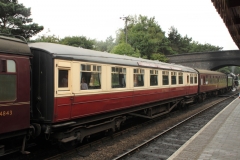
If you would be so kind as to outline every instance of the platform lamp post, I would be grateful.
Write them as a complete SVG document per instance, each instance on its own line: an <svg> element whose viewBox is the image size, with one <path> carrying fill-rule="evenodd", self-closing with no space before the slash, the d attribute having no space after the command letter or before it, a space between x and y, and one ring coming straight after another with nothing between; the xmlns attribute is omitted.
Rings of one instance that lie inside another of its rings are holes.
<svg viewBox="0 0 240 160"><path fill-rule="evenodd" d="M131 19L127 16L125 17L121 17L119 18L125 21L125 39L127 45L127 22Z"/></svg>

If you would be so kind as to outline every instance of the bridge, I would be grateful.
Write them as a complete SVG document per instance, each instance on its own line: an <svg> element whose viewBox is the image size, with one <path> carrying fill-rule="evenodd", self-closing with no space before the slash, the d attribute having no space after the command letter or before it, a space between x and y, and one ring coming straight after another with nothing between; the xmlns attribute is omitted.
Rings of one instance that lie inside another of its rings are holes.
<svg viewBox="0 0 240 160"><path fill-rule="evenodd" d="M223 67L228 66L240 66L240 50L232 50L228 51L221 51L209 52L199 53L183 54L171 56L167 56L168 60L169 58L169 63L174 63L195 68L203 69L216 70ZM226 26L230 34L236 45L240 48L240 0L211 0L216 9Z"/></svg>
<svg viewBox="0 0 240 160"><path fill-rule="evenodd" d="M206 52L196 53L186 54L182 54L171 56L167 56L169 64L170 63L181 64L181 65L188 66L194 68L205 69L212 70L216 70L223 67L228 66L240 66L240 50L230 50L228 51L222 51Z"/></svg>

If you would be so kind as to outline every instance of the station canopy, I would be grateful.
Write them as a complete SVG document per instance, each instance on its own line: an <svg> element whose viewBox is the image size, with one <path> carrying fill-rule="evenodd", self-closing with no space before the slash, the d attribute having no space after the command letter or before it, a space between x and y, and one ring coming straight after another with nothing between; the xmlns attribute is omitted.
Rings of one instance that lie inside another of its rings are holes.
<svg viewBox="0 0 240 160"><path fill-rule="evenodd" d="M217 11L223 20L233 40L239 49L240 49L240 0L211 0Z"/></svg>

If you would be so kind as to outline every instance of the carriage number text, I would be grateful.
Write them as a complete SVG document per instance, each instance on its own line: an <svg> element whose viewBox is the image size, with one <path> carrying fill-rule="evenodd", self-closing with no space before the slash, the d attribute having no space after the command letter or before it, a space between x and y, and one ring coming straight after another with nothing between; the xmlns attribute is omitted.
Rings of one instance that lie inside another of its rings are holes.
<svg viewBox="0 0 240 160"><path fill-rule="evenodd" d="M0 117L3 116L11 116L13 114L12 111L13 110L10 110L6 111L0 111Z"/></svg>

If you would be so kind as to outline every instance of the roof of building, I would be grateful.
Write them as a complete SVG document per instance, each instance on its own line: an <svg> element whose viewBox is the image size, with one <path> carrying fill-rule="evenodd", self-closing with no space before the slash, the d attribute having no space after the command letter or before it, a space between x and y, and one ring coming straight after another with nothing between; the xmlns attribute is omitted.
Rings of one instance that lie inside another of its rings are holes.
<svg viewBox="0 0 240 160"><path fill-rule="evenodd" d="M212 2L216 9L219 14L223 20L233 40L240 50L240 0L212 0Z"/></svg>

